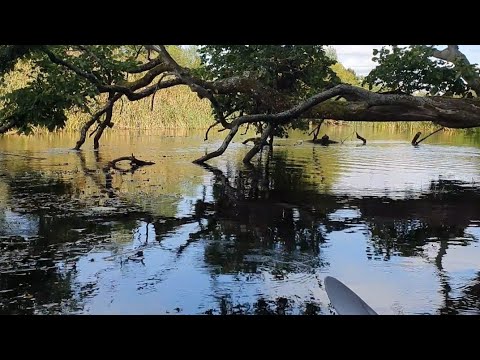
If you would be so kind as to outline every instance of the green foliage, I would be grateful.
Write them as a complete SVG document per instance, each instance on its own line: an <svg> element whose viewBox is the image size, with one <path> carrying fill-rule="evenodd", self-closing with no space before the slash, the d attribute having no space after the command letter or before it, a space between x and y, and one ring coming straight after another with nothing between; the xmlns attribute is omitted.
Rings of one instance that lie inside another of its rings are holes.
<svg viewBox="0 0 480 360"><path fill-rule="evenodd" d="M330 66L336 62L326 54L324 46L320 45L210 45L200 47L199 51L203 67L199 69L198 73L207 79L212 80L226 78L234 76L245 76L254 78L267 86L272 88L291 99L291 103L296 104L334 84L340 82L337 76ZM268 113L278 111L256 100L249 95L237 94L238 95L218 96L219 101L226 113L239 112L246 114ZM277 136L286 135L285 129L277 129ZM291 127L305 126L304 123L292 122Z"/></svg>
<svg viewBox="0 0 480 360"><path fill-rule="evenodd" d="M201 64L200 58L198 52L198 46L194 45L180 46L174 45L170 45L165 47L169 53L176 62L181 66L191 69L197 69Z"/></svg>
<svg viewBox="0 0 480 360"><path fill-rule="evenodd" d="M0 85L3 85L4 75L8 73L14 69L16 63L20 60L28 57L33 49L35 49L35 46L23 45L0 45Z"/></svg>
<svg viewBox="0 0 480 360"><path fill-rule="evenodd" d="M337 62L338 62L338 56L335 48L331 46L327 46L325 50L326 56L331 59Z"/></svg>
<svg viewBox="0 0 480 360"><path fill-rule="evenodd" d="M433 58L433 46L419 45L414 45L402 48L393 44L392 48L384 47L380 50L374 49L372 60L378 63L378 66L372 70L364 80L364 84L368 85L370 89L377 86L383 91L390 91L411 94L417 91L421 91L429 95L447 95L451 96L456 95L464 96L471 90L460 76L459 68L455 69L453 65L445 61Z"/></svg>
<svg viewBox="0 0 480 360"><path fill-rule="evenodd" d="M354 70L350 69L346 69L341 63L338 62L331 66L332 69L336 74L342 83L348 84L356 86L361 86L361 82Z"/></svg>
<svg viewBox="0 0 480 360"><path fill-rule="evenodd" d="M2 107L0 111L0 119L14 119L20 132L28 132L32 126L44 126L49 129L63 127L67 118L66 111L77 109L88 113L98 102L99 92L92 82L70 70L52 62L44 51L44 49L82 71L92 74L98 81L107 84L113 84L127 80L126 71L139 63L135 58L136 50L134 46L102 45L90 45L82 47L61 45L63 46L40 46L24 47L0 46L0 75L2 79L15 68L15 64L21 61L28 60L30 68L30 79L20 87L0 94L0 101Z"/></svg>
<svg viewBox="0 0 480 360"><path fill-rule="evenodd" d="M3 119L16 119L17 128L21 133L40 132L62 128L68 130L78 131L89 118L92 112L97 110L99 103L104 104L106 94L100 95L97 89L92 82L63 67L51 62L40 46L31 47L19 46L0 46L1 79L5 81L0 87L0 126ZM121 129L132 128L138 129L169 128L206 128L214 120L210 114L211 108L207 100L201 100L184 85L160 91L154 98L135 102L121 101L114 109L115 128ZM102 46L85 46L83 51L76 46L47 46L46 49L55 55L82 70L93 74L104 83L111 84L137 80L143 74L126 74L127 70L139 63L148 61L146 51L142 52L140 46ZM182 66L194 69L200 65L200 59L195 46L177 46L171 45L166 47L175 60Z"/></svg>
<svg viewBox="0 0 480 360"><path fill-rule="evenodd" d="M329 67L334 64L334 60L328 58L322 45L210 45L199 47L201 60L204 65L204 76L210 79L226 78L237 75L248 76L253 76L265 84L277 90L300 98L304 98L324 89L332 81L339 80Z"/></svg>

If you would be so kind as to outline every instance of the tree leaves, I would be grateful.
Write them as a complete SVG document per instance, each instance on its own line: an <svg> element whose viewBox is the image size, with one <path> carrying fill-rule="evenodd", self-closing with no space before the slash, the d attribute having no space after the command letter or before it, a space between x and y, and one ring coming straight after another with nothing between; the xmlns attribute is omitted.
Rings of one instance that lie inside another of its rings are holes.
<svg viewBox="0 0 480 360"><path fill-rule="evenodd" d="M324 45L209 45L199 47L200 56L203 67L199 72L205 79L213 80L235 76L245 76L252 77L261 82L265 85L290 98L293 104L297 103L322 90L332 83L339 83L339 79L331 67L336 61L331 49L327 55ZM241 110L246 114L270 113L278 110L257 101L248 94L229 95L227 96L217 96L218 100L224 109L226 113ZM277 135L285 135L284 130L277 129Z"/></svg>
<svg viewBox="0 0 480 360"><path fill-rule="evenodd" d="M72 46L64 45L54 46L0 46L0 76L13 71L15 64L27 58L31 79L28 83L18 84L15 89L0 94L0 104L4 105L0 110L0 119L11 117L15 119L20 132L28 132L32 125L41 125L51 129L64 126L66 119L66 110L79 109L88 112L90 107L97 103L100 92L92 82L70 70L52 62L42 49L46 48L56 56L83 71L94 75L102 84L115 84L127 79L126 71L141 63L136 58L137 51L134 46L114 45L76 45Z"/></svg>
<svg viewBox="0 0 480 360"><path fill-rule="evenodd" d="M434 46L418 45L414 45L402 48L397 46L385 47L379 50L374 48L372 60L378 63L377 67L373 69L370 73L364 80L364 84L368 84L370 89L374 86L380 86L382 90L395 91L410 94L420 91L427 95L439 95L448 94L460 96L464 96L468 93L470 89L458 73L452 64L446 62L432 57Z"/></svg>

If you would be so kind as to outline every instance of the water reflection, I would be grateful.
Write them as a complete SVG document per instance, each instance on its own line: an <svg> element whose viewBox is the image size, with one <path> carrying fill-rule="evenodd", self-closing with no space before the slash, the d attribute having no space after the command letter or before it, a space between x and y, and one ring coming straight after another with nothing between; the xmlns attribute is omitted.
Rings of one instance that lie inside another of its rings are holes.
<svg viewBox="0 0 480 360"><path fill-rule="evenodd" d="M391 170L371 165L362 154L356 156L370 172L353 170L341 157L355 148L317 148L310 146L277 146L272 156L265 153L255 166L245 167L240 164L242 146L213 166L196 167L175 156L165 159L145 157L159 162L158 166L128 174L104 171L104 164L114 156L108 151L97 156L59 151L45 160L25 158L20 161L1 159L0 184L0 312L11 314L47 313L244 314L330 314L328 299L322 287L323 278L330 274L345 281L380 313L478 314L480 298L479 249L479 196L474 163L458 178L447 178L444 164L436 172L418 170L421 186L400 193L398 185L385 191L372 180L362 195L358 183ZM339 186L348 177L356 179L348 189ZM465 155L471 159L476 150L468 148ZM422 156L433 157L428 148ZM59 168L51 164L70 164ZM406 167L402 161L394 166ZM396 161L392 152L390 164Z"/></svg>

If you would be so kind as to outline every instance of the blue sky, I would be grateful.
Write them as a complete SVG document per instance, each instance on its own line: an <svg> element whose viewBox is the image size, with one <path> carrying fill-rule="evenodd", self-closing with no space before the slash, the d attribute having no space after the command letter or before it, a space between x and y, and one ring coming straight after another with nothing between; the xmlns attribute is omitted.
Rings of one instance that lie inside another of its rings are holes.
<svg viewBox="0 0 480 360"><path fill-rule="evenodd" d="M372 50L375 48L381 48L382 45L332 45L336 49L339 61L347 68L351 68L359 75L367 75L370 70L375 66L375 63L371 61L372 55ZM480 64L480 45L459 45L461 51L466 55L470 62ZM439 45L438 48L443 49L447 45Z"/></svg>

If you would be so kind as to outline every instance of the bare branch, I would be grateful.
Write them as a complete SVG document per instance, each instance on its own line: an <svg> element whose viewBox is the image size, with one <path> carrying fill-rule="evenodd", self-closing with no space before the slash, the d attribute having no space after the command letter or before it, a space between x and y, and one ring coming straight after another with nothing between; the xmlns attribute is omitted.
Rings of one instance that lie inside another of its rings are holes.
<svg viewBox="0 0 480 360"><path fill-rule="evenodd" d="M124 172L128 171L117 167L117 163L121 162L122 161L130 161L130 164L131 168L129 171L133 171L132 172L138 168L144 166L153 165L156 163L149 161L145 161L135 158L133 154L130 156L125 156L117 158L109 162L106 166L104 170L108 170L108 169L112 168L119 171Z"/></svg>
<svg viewBox="0 0 480 360"><path fill-rule="evenodd" d="M208 139L208 134L210 130L214 127L220 123L217 120L214 124L210 125L205 134L204 142L205 141L209 140Z"/></svg>
<svg viewBox="0 0 480 360"><path fill-rule="evenodd" d="M412 145L416 146L429 137L440 131L444 129L444 127L442 127L434 131L428 135L417 141L421 134L421 132L417 132L417 133L412 141Z"/></svg>
<svg viewBox="0 0 480 360"><path fill-rule="evenodd" d="M97 132L101 124L101 122L99 121L97 126L94 130L90 132L89 137L89 138L93 136L93 134Z"/></svg>
<svg viewBox="0 0 480 360"><path fill-rule="evenodd" d="M172 67L180 79L184 80L187 85L195 92L197 93L200 99L206 98L209 99L212 105L215 110L215 114L218 122L220 122L224 128L231 128L232 124L227 122L223 114L223 111L220 105L213 95L213 93L195 82L189 75L187 70L181 67L170 55L163 45L148 45L147 48L151 49L159 53L163 57L164 61Z"/></svg>
<svg viewBox="0 0 480 360"><path fill-rule="evenodd" d="M421 136L421 132L417 132L414 136L414 137L411 142L412 145L415 146L417 145L417 141L420 136Z"/></svg>
<svg viewBox="0 0 480 360"><path fill-rule="evenodd" d="M182 85L183 83L184 82L180 79L172 79L170 80L166 80L162 82L159 82L150 86L146 87L140 91L132 93L128 96L127 97L129 100L134 101L139 100L151 95L157 91L161 89L163 89L171 87L178 85Z"/></svg>
<svg viewBox="0 0 480 360"><path fill-rule="evenodd" d="M264 146L268 145L267 138L273 133L274 127L271 123L269 123L263 132L260 138L260 139L253 147L245 156L243 160L244 163L250 163L251 159L259 152L263 149Z"/></svg>
<svg viewBox="0 0 480 360"><path fill-rule="evenodd" d="M111 118L112 120L113 113L114 101L110 107L109 107L105 113L105 120L99 124L99 126L96 134L94 138L94 150L98 150L99 146L99 141L104 131L107 126L112 127ZM114 95L115 94L111 93L109 95L109 99L112 99Z"/></svg>
<svg viewBox="0 0 480 360"><path fill-rule="evenodd" d="M193 161L195 163L200 164L205 162L212 158L219 156L223 154L227 148L229 144L237 132L239 128L239 125L235 125L231 128L229 133L220 147L220 148L213 152L205 155L202 157Z"/></svg>
<svg viewBox="0 0 480 360"><path fill-rule="evenodd" d="M80 150L81 147L84 143L86 139L87 133L89 129L100 117L102 115L110 109L111 110L115 102L123 96L123 94L116 94L109 100L108 100L106 104L92 116L90 120L82 126L80 137L76 144L74 148L74 150Z"/></svg>
<svg viewBox="0 0 480 360"><path fill-rule="evenodd" d="M159 56L154 59L153 59L146 63L140 65L127 71L128 73L132 74L141 73L150 70L163 62L162 58Z"/></svg>
<svg viewBox="0 0 480 360"><path fill-rule="evenodd" d="M366 145L367 140L358 134L358 132L356 132L356 135L357 139L361 140L363 143L362 145Z"/></svg>
<svg viewBox="0 0 480 360"><path fill-rule="evenodd" d="M244 133L240 134L242 135L246 135L249 129L250 125L249 123L248 123Z"/></svg>

